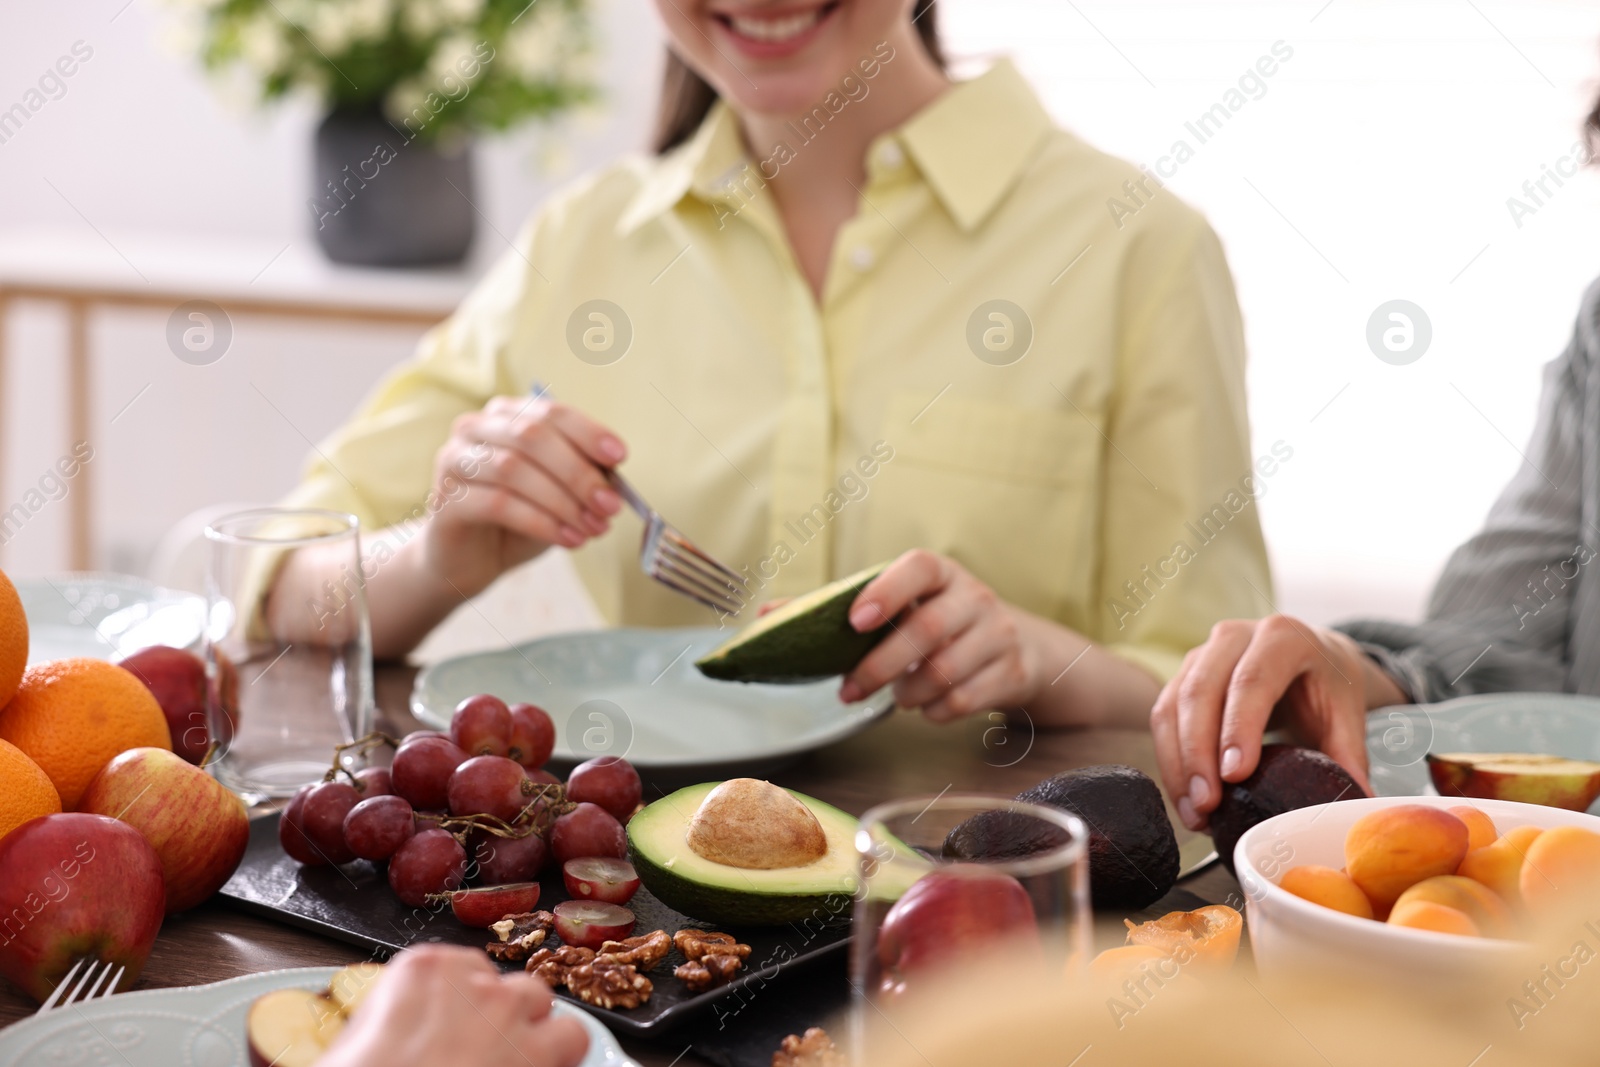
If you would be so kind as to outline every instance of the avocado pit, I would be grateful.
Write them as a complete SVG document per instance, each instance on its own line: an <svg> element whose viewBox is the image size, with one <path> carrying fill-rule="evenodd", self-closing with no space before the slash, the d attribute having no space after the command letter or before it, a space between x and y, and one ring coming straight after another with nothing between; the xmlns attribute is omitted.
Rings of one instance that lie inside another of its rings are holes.
<svg viewBox="0 0 1600 1067"><path fill-rule="evenodd" d="M704 859L736 868L766 870L806 866L823 858L827 852L827 839L819 821L808 807L785 790L761 779L739 778L723 782L707 794L690 821L685 838L690 849Z"/></svg>

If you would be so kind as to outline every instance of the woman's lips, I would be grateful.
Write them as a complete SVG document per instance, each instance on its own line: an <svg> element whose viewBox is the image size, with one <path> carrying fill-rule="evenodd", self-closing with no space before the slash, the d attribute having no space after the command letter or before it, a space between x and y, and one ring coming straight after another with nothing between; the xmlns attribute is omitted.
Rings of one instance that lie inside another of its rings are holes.
<svg viewBox="0 0 1600 1067"><path fill-rule="evenodd" d="M748 13L713 13L712 17L723 33L741 52L753 58L780 58L797 53L813 40L839 5L833 2L809 9L756 16Z"/></svg>

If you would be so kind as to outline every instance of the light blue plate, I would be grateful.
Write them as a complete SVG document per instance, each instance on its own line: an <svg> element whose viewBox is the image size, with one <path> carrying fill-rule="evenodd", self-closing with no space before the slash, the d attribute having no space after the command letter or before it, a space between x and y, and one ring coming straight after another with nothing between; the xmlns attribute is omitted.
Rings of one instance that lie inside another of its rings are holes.
<svg viewBox="0 0 1600 1067"><path fill-rule="evenodd" d="M1430 705L1407 705L1379 710L1368 717L1367 738L1372 783L1379 796L1436 795L1424 758L1427 753L1478 752L1513 752L1536 753L1600 762L1600 699L1554 693L1507 693L1469 696ZM1589 811L1600 816L1599 800Z"/></svg>
<svg viewBox="0 0 1600 1067"><path fill-rule="evenodd" d="M893 701L887 689L861 702L846 705L837 700L838 679L796 686L730 683L707 679L693 665L693 661L728 638L728 632L714 628L684 629L614 629L558 635L507 649L464 656L434 664L418 675L412 697L413 713L432 727L446 730L454 707L467 696L487 691L509 702L531 702L549 711L557 727L556 760L580 761L601 755L623 756L640 768L747 773L856 734L891 709Z"/></svg>
<svg viewBox="0 0 1600 1067"><path fill-rule="evenodd" d="M117 659L149 646L160 644L181 648L198 648L204 614L204 599L193 594L166 589L133 576L104 573L72 573L15 582L29 625L29 663L72 657Z"/></svg>
<svg viewBox="0 0 1600 1067"><path fill-rule="evenodd" d="M165 988L119 994L30 1017L0 1031L0 1067L40 1067L48 1064L138 1067L249 1067L244 1019L251 1003L265 993L285 988L324 989L337 967L276 970L201 986ZM557 1000L553 1012L578 1019L590 1035L589 1051L579 1067L637 1067L603 1025L581 1010Z"/></svg>

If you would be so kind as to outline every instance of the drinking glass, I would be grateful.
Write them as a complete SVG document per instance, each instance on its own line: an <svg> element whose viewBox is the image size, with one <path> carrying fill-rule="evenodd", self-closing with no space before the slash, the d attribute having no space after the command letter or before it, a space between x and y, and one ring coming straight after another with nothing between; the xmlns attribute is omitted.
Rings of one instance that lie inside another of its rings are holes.
<svg viewBox="0 0 1600 1067"><path fill-rule="evenodd" d="M220 748L207 765L220 781L252 802L291 795L299 786L321 779L332 763L335 748L370 733L373 714L371 643L360 550L359 520L353 515L318 509L262 508L223 516L204 530L211 549L207 573L207 610L204 646L209 681L208 725ZM272 581L289 557L299 553L320 577L310 584L315 593L286 612L274 612L275 622L288 617L287 635L271 632L263 610Z"/></svg>
<svg viewBox="0 0 1600 1067"><path fill-rule="evenodd" d="M851 974L854 998L852 1037L858 1062L864 1062L867 1028L884 1021L894 1038L897 1012L907 997L929 987L959 982L964 974L1000 963L1011 968L1008 980L1024 980L1030 971L1059 981L1082 969L1091 941L1086 825L1079 819L1056 808L998 797L947 794L888 802L863 814L856 835L858 887L854 905ZM946 840L968 846L957 851L1004 856L998 859L967 860L945 856Z"/></svg>

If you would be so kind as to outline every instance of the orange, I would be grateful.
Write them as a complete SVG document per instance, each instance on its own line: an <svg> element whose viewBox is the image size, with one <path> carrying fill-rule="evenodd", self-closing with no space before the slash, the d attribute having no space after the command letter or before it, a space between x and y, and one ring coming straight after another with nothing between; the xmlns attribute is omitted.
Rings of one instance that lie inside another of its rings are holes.
<svg viewBox="0 0 1600 1067"><path fill-rule="evenodd" d="M4 706L16 691L24 672L29 652L29 637L27 621L20 599L13 585L4 573L0 571L0 707Z"/></svg>
<svg viewBox="0 0 1600 1067"><path fill-rule="evenodd" d="M110 759L129 748L148 746L171 750L170 733L162 709L146 686L128 670L104 661L79 657L38 664L28 668L14 697L0 712L0 739L9 741L39 765L54 784L64 810L73 811L88 784Z"/></svg>
<svg viewBox="0 0 1600 1067"><path fill-rule="evenodd" d="M0 839L21 824L34 818L61 812L60 798L50 779L41 768L16 747L0 739Z"/></svg>

